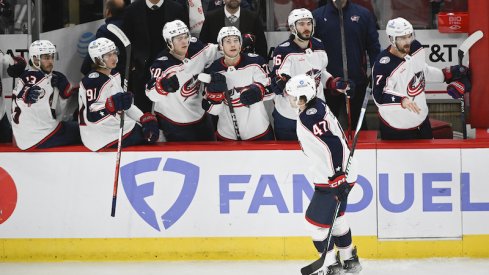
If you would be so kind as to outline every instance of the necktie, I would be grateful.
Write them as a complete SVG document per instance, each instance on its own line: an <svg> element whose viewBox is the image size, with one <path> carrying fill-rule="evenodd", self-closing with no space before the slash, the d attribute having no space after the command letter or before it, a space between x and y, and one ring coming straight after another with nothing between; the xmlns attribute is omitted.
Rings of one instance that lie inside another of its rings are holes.
<svg viewBox="0 0 489 275"><path fill-rule="evenodd" d="M238 18L234 15L230 15L229 18L228 18L230 22L234 24L237 20Z"/></svg>
<svg viewBox="0 0 489 275"><path fill-rule="evenodd" d="M153 10L157 10L159 7L156 5L154 5L150 8Z"/></svg>

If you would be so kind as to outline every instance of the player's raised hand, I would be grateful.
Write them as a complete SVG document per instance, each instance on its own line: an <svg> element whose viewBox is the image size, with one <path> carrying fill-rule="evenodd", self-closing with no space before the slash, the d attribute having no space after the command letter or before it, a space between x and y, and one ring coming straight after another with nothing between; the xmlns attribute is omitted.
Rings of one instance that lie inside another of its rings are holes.
<svg viewBox="0 0 489 275"><path fill-rule="evenodd" d="M421 110L417 104L408 98L406 97L402 99L401 104L402 108L407 109L412 112L414 112L417 114L419 114Z"/></svg>
<svg viewBox="0 0 489 275"><path fill-rule="evenodd" d="M280 94L285 90L286 84L291 77L292 76L290 76L286 74L279 74L275 76L275 83L277 87L279 90Z"/></svg>
<svg viewBox="0 0 489 275"><path fill-rule="evenodd" d="M175 93L180 87L180 85L177 76L174 74L170 76L160 77L156 79L155 87L158 92L159 93L163 94L168 93Z"/></svg>

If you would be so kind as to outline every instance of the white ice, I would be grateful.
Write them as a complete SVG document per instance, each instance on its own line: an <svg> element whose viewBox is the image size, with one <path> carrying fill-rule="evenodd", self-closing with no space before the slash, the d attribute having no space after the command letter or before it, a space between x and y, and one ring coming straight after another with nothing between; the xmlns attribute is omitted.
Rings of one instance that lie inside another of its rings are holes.
<svg viewBox="0 0 489 275"><path fill-rule="evenodd" d="M97 262L93 263L81 262L37 263L0 263L0 275L6 275L157 275L259 275L300 275L300 268L309 263L304 261L186 261L177 262ZM359 275L466 275L489 275L489 259L445 258L417 260L362 260L363 269Z"/></svg>

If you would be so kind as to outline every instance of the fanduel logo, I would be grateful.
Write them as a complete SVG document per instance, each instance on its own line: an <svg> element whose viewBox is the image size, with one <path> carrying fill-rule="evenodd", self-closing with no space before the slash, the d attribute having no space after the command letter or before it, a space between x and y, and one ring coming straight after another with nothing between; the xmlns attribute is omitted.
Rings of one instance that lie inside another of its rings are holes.
<svg viewBox="0 0 489 275"><path fill-rule="evenodd" d="M196 193L200 174L200 168L192 163L172 158L167 158L161 170L157 170L165 159L161 158L148 158L129 163L121 167L121 179L124 190L132 206L142 219L156 230L161 231L158 220L156 211L148 203L146 198L156 196L155 191L155 182L158 178L155 176L162 172L176 173L179 177L183 176L183 185L180 192L174 202L165 213L160 217L164 228L168 229L178 221L184 214L190 205ZM154 175L153 180L148 182L138 183L142 179L147 179L144 176L152 173ZM164 182L169 185L180 184L182 182Z"/></svg>

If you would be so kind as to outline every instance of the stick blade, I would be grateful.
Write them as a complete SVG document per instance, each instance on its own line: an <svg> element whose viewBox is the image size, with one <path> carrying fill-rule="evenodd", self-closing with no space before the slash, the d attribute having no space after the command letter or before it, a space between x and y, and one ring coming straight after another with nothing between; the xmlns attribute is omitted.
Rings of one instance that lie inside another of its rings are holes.
<svg viewBox="0 0 489 275"><path fill-rule="evenodd" d="M130 41L129 40L122 30L120 28L113 24L108 24L107 27L107 29L119 38L125 47L129 46L130 45Z"/></svg>
<svg viewBox="0 0 489 275"><path fill-rule="evenodd" d="M470 35L460 46L459 49L459 51L461 51L465 54L472 46L484 36L483 32L480 30L478 30Z"/></svg>
<svg viewBox="0 0 489 275"><path fill-rule="evenodd" d="M315 273L316 272L324 265L325 257L322 256L327 253L323 253L323 255L318 259L312 263L302 268L301 269L301 274L304 275L310 275Z"/></svg>

